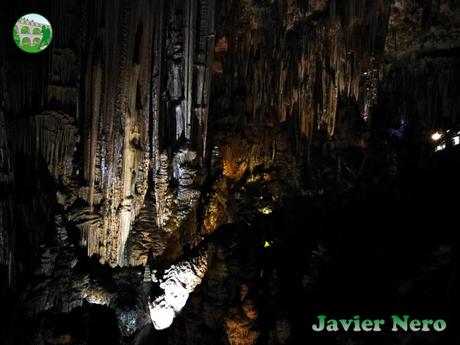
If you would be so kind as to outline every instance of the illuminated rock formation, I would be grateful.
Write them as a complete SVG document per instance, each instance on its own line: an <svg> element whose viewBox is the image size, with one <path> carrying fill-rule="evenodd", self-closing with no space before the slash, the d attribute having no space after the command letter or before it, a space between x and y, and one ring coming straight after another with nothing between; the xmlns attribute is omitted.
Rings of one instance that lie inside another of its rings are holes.
<svg viewBox="0 0 460 345"><path fill-rule="evenodd" d="M119 0L45 0L35 4L51 21L56 34L51 48L37 56L18 55L1 35L0 78L0 269L2 298L13 315L0 334L14 344L23 325L37 324L29 343L104 343L105 339L89 340L91 326L86 317L112 314L119 341L139 345L147 342L174 345L266 344L319 343L305 335L296 313L308 316L324 297L319 291L330 289L336 282L360 281L352 272L335 268L365 250L356 244L370 234L378 234L385 251L371 240L368 256L395 251L403 255L403 244L387 243L384 234L391 232L408 213L413 223L436 212L445 216L452 206L424 183L431 175L415 174L428 165L434 153L431 132L459 124L460 35L459 6L455 1L369 0ZM443 282L448 274L454 256L450 249L408 247L417 269L439 273ZM1 27L24 9L25 1L18 0L1 8ZM84 327L83 336L67 324L60 334L47 324L57 324L60 317L76 318ZM403 281L395 290L410 291L423 273ZM425 191L439 200L434 204L422 198ZM421 257L435 258L429 271ZM423 210L414 215L407 209L414 204ZM455 186L454 168L445 180ZM352 343L346 336L336 341Z"/></svg>
<svg viewBox="0 0 460 345"><path fill-rule="evenodd" d="M185 305L189 296L201 282L207 271L207 253L204 251L196 257L181 261L167 269L161 277L156 277L155 272L152 276L152 280L163 290L163 294L157 297L149 303L150 314L154 327L159 330L165 329L170 327L177 313L179 313Z"/></svg>

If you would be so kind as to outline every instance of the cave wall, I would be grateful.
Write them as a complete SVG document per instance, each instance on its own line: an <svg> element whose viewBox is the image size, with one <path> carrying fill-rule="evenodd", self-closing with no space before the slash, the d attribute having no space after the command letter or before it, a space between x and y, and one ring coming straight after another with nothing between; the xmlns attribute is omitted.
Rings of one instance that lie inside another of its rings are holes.
<svg viewBox="0 0 460 345"><path fill-rule="evenodd" d="M333 183L340 189L352 188L363 164L353 161L355 154L361 161L368 151L369 140L379 141L382 133L373 138L372 126L389 127L408 121L426 131L439 122L458 122L454 95L456 91L456 49L458 25L454 4L447 2L428 5L408 2L322 1L239 2L147 3L104 2L56 4L52 1L35 6L56 21L56 36L50 53L28 59L13 51L3 57L4 103L4 115L10 138L10 159L13 166L35 162L48 171L58 193L50 197L63 208L67 220L80 230L80 244L87 248L89 256L95 255L112 265L144 264L153 245L156 256L178 257L184 244L195 244L222 224L234 221L245 206L267 213L286 194L299 189L304 193L314 193ZM260 184L268 193L259 200L240 200L238 182ZM211 126L208 133L209 98L213 94ZM208 171L207 183L212 188L203 197L201 191ZM24 4L8 7L6 12L19 13ZM379 110L378 103L386 105L384 110Z"/></svg>
<svg viewBox="0 0 460 345"><path fill-rule="evenodd" d="M375 181L391 181L413 156L412 167L423 165L432 156L433 148L429 136L437 128L449 129L458 122L458 104L455 96L458 67L458 5L447 1L435 2L336 2L318 1L309 2L281 1L276 3L260 2L233 2L219 7L214 69L213 108L209 135L222 157L223 175L231 180L247 180L246 171L252 176L255 167L278 168L276 173L285 184L281 190L301 190L303 194L338 193L359 189L365 192L377 188ZM229 211L223 197L211 197L210 207L221 209L220 215ZM215 195L221 195L222 177L215 184ZM210 223L217 217L207 213ZM407 151L399 151L402 141Z"/></svg>
<svg viewBox="0 0 460 345"><path fill-rule="evenodd" d="M141 253L130 255L125 253L125 247L132 227L142 208L148 189L157 210L152 223L141 225L137 235L148 237L153 230L182 236L185 243L193 240L193 230L184 230L177 234L185 221L193 222L199 191L194 185L200 185L199 177L195 179L203 167L210 75L207 62L212 52L213 19L207 12L213 10L213 2L194 2L187 6L181 2L101 2L74 2L41 4L39 8L48 10L49 19L56 22L56 35L51 53L27 62L20 68L7 57L2 69L6 80L11 80L5 105L13 158L20 155L25 160L42 160L58 189L57 201L64 210L66 219L80 230L80 244L87 247L89 256L96 254L102 261L112 265L145 264L151 243ZM40 98L43 103L32 105ZM12 5L11 11L18 12Z"/></svg>
<svg viewBox="0 0 460 345"><path fill-rule="evenodd" d="M213 69L214 73L212 113L209 135L213 155L218 156L217 174L212 174L213 188L208 198L203 231L209 233L222 224L248 218L244 213L269 213L287 197L294 195L309 195L321 193L325 186L332 185L334 189L347 189L351 181L341 181L341 152L345 150L362 152L367 146L368 136L366 124L376 100L378 69L382 60L390 8L390 2L280 1L275 2L257 1L221 2L217 9L218 24ZM250 184L255 191L252 195L243 189Z"/></svg>
<svg viewBox="0 0 460 345"><path fill-rule="evenodd" d="M209 62L213 54L214 1L171 2L161 1L66 1L9 4L2 11L2 29L13 25L15 18L28 11L42 13L53 23L55 35L52 45L45 53L34 56L23 55L9 42L2 41L7 48L1 55L1 205L0 250L1 254L2 294L11 294L11 303L5 306L12 316L10 323L12 331L23 319L42 320L42 313L68 313L89 303L117 309L117 319L124 337L145 326L150 315L143 283L144 265L153 257L158 261L175 262L185 247L197 244L197 211L205 170L204 166L210 78ZM105 279L107 272L105 266L143 266L121 272L119 276ZM27 336L42 342L46 329ZM120 299L112 293L117 290L125 290ZM126 294L135 297L126 301ZM12 335L6 329L5 338Z"/></svg>
<svg viewBox="0 0 460 345"><path fill-rule="evenodd" d="M448 305L457 305L454 240L443 228L455 213L456 197L450 192L457 187L458 166L450 158L444 183L439 184L439 176L419 175L433 159L434 148L430 136L437 128L448 129L458 124L458 54L459 4L447 1L396 1L392 2L328 1L234 1L218 5L211 118L208 132L213 165L210 171L211 189L206 198L204 232L210 233L224 223L239 224L225 230L234 235L213 243L209 251L208 273L172 327L168 339L168 344L286 344L311 343L324 344L375 343L389 344L433 342L446 345L459 336L450 334L438 337L408 336L383 336L371 340L352 336L314 337L305 329L315 310L340 310L340 316L352 310L387 310L389 305L407 311L414 302L420 308L451 317L450 322L458 322ZM259 225L267 236L273 226L275 248L259 254L262 244L252 236ZM385 273L387 268L399 266L406 255L414 260L404 273ZM346 266L362 265L371 267L358 287L358 274ZM320 204L299 206L295 194L321 199ZM426 249L427 266L414 262ZM326 238L315 248L310 248L319 232ZM396 261L392 267L390 256L375 253L381 245ZM269 218L261 226L256 214L263 214ZM436 285L428 283L431 274L438 276ZM385 291L378 302L372 293L377 291ZM327 275L324 270L335 276L329 286ZM441 237L443 246L435 246Z"/></svg>
<svg viewBox="0 0 460 345"><path fill-rule="evenodd" d="M254 225L261 216L268 216L294 198L330 196L343 202L384 188L402 173L423 165L434 152L428 136L434 128L455 126L459 121L458 87L459 5L457 1L279 0L101 1L48 1L10 2L1 10L0 31L7 31L21 14L33 11L46 15L56 30L51 48L36 56L25 56L2 36L0 40L5 49L0 56L0 268L2 291L12 292L30 304L24 310L27 319L38 320L42 311L70 312L88 303L105 305L115 310L122 336L130 337L149 323L148 314L164 306L166 286L186 285L181 293L187 296L204 279L203 289L196 294L168 335L170 344L213 344L223 339L232 344L255 344L259 336L257 312L252 297L259 266L247 247L251 267L240 268L241 261L219 241L219 229L229 224ZM270 344L288 341L290 324L281 312L275 318L276 330L261 332ZM197 267L189 282L177 278L191 266ZM127 301L112 291L126 291L137 298ZM150 289L162 279L158 296L151 297ZM200 342L202 329L214 331L208 340ZM245 239L229 241L243 247ZM260 239L250 239L249 244L259 245Z"/></svg>

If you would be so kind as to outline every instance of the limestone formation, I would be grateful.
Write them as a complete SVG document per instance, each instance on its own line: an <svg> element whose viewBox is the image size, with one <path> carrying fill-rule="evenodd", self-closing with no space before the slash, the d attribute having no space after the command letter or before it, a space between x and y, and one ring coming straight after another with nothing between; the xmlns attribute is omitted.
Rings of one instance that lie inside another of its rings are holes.
<svg viewBox="0 0 460 345"><path fill-rule="evenodd" d="M0 335L9 344L88 344L101 343L189 345L234 345L322 343L303 329L316 308L341 304L332 296L338 281L345 292L356 281L371 289L370 278L388 277L376 287L392 291L385 303L399 307L419 303L419 297L433 294L448 296L437 305L458 305L458 254L441 224L456 212L458 179L457 156L434 156L430 130L455 130L460 121L460 21L458 0L116 0L43 0L35 5L51 20L55 36L48 51L33 56L21 55L0 36L0 298L11 316ZM3 31L27 3L20 0L1 7L0 23ZM408 241L410 230L425 227L435 217L435 228L417 244ZM399 272L388 271L382 262L397 265L393 251L407 260ZM342 334L328 344L354 344L356 339ZM396 344L399 338L382 338L382 344ZM370 260L353 266L363 256Z"/></svg>

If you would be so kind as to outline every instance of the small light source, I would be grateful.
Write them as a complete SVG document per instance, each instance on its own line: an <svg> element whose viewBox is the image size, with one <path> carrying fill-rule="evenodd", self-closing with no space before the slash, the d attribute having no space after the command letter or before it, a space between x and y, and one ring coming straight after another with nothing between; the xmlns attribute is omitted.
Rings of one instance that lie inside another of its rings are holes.
<svg viewBox="0 0 460 345"><path fill-rule="evenodd" d="M442 150L446 149L446 144L444 143L439 145L435 148L435 152L444 151Z"/></svg>
<svg viewBox="0 0 460 345"><path fill-rule="evenodd" d="M453 139L453 145L455 146L460 145L460 136L455 136Z"/></svg>
<svg viewBox="0 0 460 345"><path fill-rule="evenodd" d="M431 137L433 141L438 141L442 138L442 134L440 132L436 132L431 136L433 137Z"/></svg>
<svg viewBox="0 0 460 345"><path fill-rule="evenodd" d="M271 246L270 242L266 241L265 240L264 247L265 248L267 248Z"/></svg>
<svg viewBox="0 0 460 345"><path fill-rule="evenodd" d="M267 206L268 207L261 208L260 207L259 212L263 213L264 215L268 215L272 213L273 212L272 208L271 208Z"/></svg>

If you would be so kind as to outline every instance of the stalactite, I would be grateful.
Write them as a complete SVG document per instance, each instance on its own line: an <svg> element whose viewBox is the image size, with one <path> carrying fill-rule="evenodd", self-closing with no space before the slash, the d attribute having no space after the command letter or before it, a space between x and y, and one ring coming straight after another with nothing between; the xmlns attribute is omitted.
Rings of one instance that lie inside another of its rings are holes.
<svg viewBox="0 0 460 345"><path fill-rule="evenodd" d="M125 249L133 223L141 210L148 187L149 166L152 152L150 133L151 110L150 91L152 67L152 53L150 45L154 36L153 24L149 16L153 12L154 4L143 1L133 7L126 1L121 3L106 5L96 1L91 24L95 26L88 34L90 57L86 64L85 103L87 107L84 114L85 139L84 144L84 176L89 189L86 199L90 208L94 208L101 223L101 228L88 227L88 255L97 254L102 262L108 262L112 265L125 265L127 261ZM112 48L115 44L120 48L120 54L112 57ZM118 17L110 18L110 13L120 13ZM105 22L102 31L100 22ZM119 71L114 75L113 70Z"/></svg>
<svg viewBox="0 0 460 345"><path fill-rule="evenodd" d="M73 173L72 163L75 149L79 140L78 131L73 121L68 115L55 112L45 112L24 120L17 121L11 124L10 135L10 140L14 154L12 158L14 161L17 154L24 154L32 159L37 169L44 163L49 172L52 177L66 181L70 179ZM27 134L19 137L13 134L21 131Z"/></svg>
<svg viewBox="0 0 460 345"><path fill-rule="evenodd" d="M200 195L199 188L203 181L206 146L207 115L209 103L211 77L208 63L213 60L214 42L214 2L209 0L180 2L158 3L157 10L164 12L156 18L154 45L152 89L152 166L153 185L158 231L176 243L175 247L180 247L180 242L192 244L197 241L197 211Z"/></svg>
<svg viewBox="0 0 460 345"><path fill-rule="evenodd" d="M159 156L160 144L160 125L159 116L163 109L163 85L164 81L163 74L164 35L164 0L159 0L159 1L155 9L155 16L153 49L152 68L152 91L151 98L152 102L151 131L151 167L153 173L159 168L157 157Z"/></svg>
<svg viewBox="0 0 460 345"><path fill-rule="evenodd" d="M2 283L2 288L14 289L16 284L15 240L15 235L13 219L13 205L12 192L14 184L14 178L10 158L10 154L8 146L6 127L3 111L0 108L0 196L0 267L5 268L6 273L6 277L2 276L2 281L7 282L6 284Z"/></svg>
<svg viewBox="0 0 460 345"><path fill-rule="evenodd" d="M184 114L183 127L178 129L179 132L175 134L179 136L183 133L188 141L191 139L192 104L193 84L194 55L195 50L196 32L195 24L197 12L197 0L185 1L185 31L184 54L184 104L183 108Z"/></svg>
<svg viewBox="0 0 460 345"><path fill-rule="evenodd" d="M88 145L84 145L88 152L86 158L87 166L85 170L87 173L87 180L89 184L88 202L92 210L94 201L94 193L96 174L95 170L96 166L96 156L98 132L99 121L100 105L102 74L101 67L97 64L91 74L92 77L91 81L87 86L88 93L86 98L92 100L92 105L88 109L87 113L91 115L90 127L88 135Z"/></svg>
<svg viewBox="0 0 460 345"><path fill-rule="evenodd" d="M5 110L10 114L20 114L25 111L33 111L39 108L42 102L42 93L43 89L40 81L41 71L39 67L29 64L19 66L17 63L12 62L8 62L4 64L6 80L21 80L21 82L13 82L8 85L8 93L13 96L5 98Z"/></svg>
<svg viewBox="0 0 460 345"><path fill-rule="evenodd" d="M196 112L198 131L197 138L198 142L197 147L197 151L202 153L203 160L205 158L206 152L208 121L208 117L212 84L211 86L211 70L212 62L214 57L215 39L215 0L203 0L199 2L201 10L200 41L199 45L200 49L198 56L198 78L203 81L196 86L197 94L195 102L197 107Z"/></svg>
<svg viewBox="0 0 460 345"><path fill-rule="evenodd" d="M442 38L449 29L441 23L456 23L453 1L426 2L374 0L288 0L270 1L248 0L135 0L109 1L49 0L51 14L56 20L54 45L37 65L27 61L4 61L1 53L0 150L0 272L7 282L2 287L14 287L19 270L32 277L21 300L32 325L46 313L69 312L88 303L115 309L122 335L129 338L143 327L149 317L157 329L167 328L187 301L189 295L202 281L209 266L213 268L203 289L193 296L211 291L211 303L191 303L190 311L207 329L212 328L230 344L255 344L261 334L257 306L244 279L267 279L253 260L230 261L231 250L246 251L245 260L262 247L258 240L235 243L230 237L222 239L222 247L212 242L220 236L236 236L241 224L258 226L289 198L323 198L325 184L341 192L361 188L366 157L352 165L342 151L356 151L357 160L373 153L365 145L388 137L372 131L402 132L408 123L425 134L430 128L458 122L458 29L448 38ZM277 329L262 335L271 344L288 342L291 335L289 320L281 313L272 317ZM23 197L25 187L16 185L27 180L22 165L29 167L38 184L29 199L13 207L13 195ZM20 257L16 250L18 237L29 252ZM191 335L203 329L194 320L186 331ZM225 305L229 295L237 295L235 307ZM182 321L189 322L190 315L184 311ZM153 290L157 294L149 301L146 295ZM202 244L210 244L211 251L203 250ZM393 166L386 169L395 176Z"/></svg>
<svg viewBox="0 0 460 345"><path fill-rule="evenodd" d="M359 102L362 81L366 74L375 68L377 55L382 51L385 34L384 24L389 16L389 3L384 1L368 2L359 0L343 2L330 1L328 5L323 1L310 6L301 6L289 1L281 1L277 8L266 5L256 5L251 1L241 2L234 21L241 24L250 23L248 30L233 39L232 57L227 60L238 62L232 66L223 66L227 74L236 76L238 83L248 90L246 97L251 109L251 122L255 123L288 122L297 121L298 135L310 138L319 130L327 132L332 137L335 133L337 106L340 98L354 98ZM266 23L263 13L275 10L279 11L280 23L276 28ZM329 18L314 17L329 8Z"/></svg>

